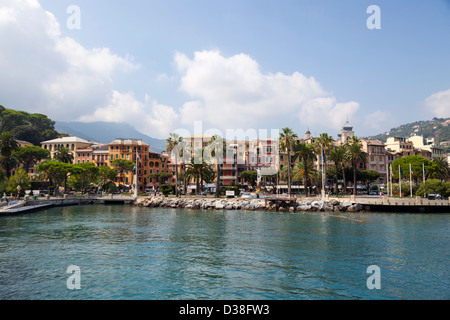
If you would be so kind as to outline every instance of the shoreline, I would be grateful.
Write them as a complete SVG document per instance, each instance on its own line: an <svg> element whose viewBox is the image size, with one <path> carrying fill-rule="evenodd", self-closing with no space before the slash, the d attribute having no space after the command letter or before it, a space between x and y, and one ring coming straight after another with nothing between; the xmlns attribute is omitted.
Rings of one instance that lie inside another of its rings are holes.
<svg viewBox="0 0 450 320"><path fill-rule="evenodd" d="M315 198L208 198L178 198L159 196L142 196L135 199L128 196L115 196L105 195L100 197L68 198L57 198L41 200L24 200L22 205L13 207L9 209L4 207L0 208L0 217L30 213L54 207L58 207L82 205L107 205L114 204L123 205L127 204L139 207L152 208L169 208L211 210L230 210L284 212L365 212L390 213L450 213L450 201L432 201L421 199L371 198L373 199L361 198L353 199L345 198L341 199L332 198L323 200Z"/></svg>

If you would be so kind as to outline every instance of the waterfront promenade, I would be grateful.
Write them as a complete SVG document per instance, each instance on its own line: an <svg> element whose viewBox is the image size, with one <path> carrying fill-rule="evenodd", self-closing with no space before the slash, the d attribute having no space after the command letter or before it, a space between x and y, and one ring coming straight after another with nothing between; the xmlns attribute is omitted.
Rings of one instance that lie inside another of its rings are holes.
<svg viewBox="0 0 450 320"><path fill-rule="evenodd" d="M165 207L195 209L253 210L284 211L347 211L386 212L433 213L450 213L450 200L430 200L422 198L399 198L362 196L356 197L327 197L308 197L310 198L278 195L268 195L257 198L251 197L222 198L193 196L185 196L180 198L156 196L142 196L137 199L130 195L87 195L74 197L67 196L63 197L48 197L36 199L28 198L7 204L3 202L0 207L0 216L22 214L52 207L81 205L118 204L136 205L143 207Z"/></svg>

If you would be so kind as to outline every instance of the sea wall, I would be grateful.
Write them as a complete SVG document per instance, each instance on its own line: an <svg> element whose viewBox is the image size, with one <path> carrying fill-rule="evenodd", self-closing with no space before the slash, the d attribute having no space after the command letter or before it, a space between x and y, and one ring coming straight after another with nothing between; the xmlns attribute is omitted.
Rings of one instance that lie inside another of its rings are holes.
<svg viewBox="0 0 450 320"><path fill-rule="evenodd" d="M292 212L297 211L307 212L311 211L334 212L358 212L363 210L363 205L346 201L342 202L335 200L317 201L319 200L305 200L299 199L287 203L280 201L277 204L275 201L271 202L261 199L244 199L236 198L226 199L204 198L195 198L191 199L187 198L144 197L143 197L135 200L135 205L141 207L185 208L190 209L217 210L245 210L252 211L256 210L277 211L288 211Z"/></svg>

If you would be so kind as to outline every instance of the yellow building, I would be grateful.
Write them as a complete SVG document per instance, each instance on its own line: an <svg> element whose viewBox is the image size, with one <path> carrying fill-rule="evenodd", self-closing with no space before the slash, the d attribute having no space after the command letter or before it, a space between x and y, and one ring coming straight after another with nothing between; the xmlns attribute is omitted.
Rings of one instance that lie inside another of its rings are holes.
<svg viewBox="0 0 450 320"><path fill-rule="evenodd" d="M55 155L62 146L68 149L75 159L77 150L82 149L87 149L95 143L76 137L65 137L61 138L47 141L41 142L41 147L50 151L50 156L53 160Z"/></svg>

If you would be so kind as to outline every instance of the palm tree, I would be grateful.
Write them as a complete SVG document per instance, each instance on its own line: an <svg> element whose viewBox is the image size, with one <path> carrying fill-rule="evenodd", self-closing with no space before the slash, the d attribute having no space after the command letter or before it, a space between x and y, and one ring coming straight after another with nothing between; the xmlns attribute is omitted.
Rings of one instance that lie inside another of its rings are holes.
<svg viewBox="0 0 450 320"><path fill-rule="evenodd" d="M303 182L305 190L305 194L308 198L309 195L308 182L308 172L309 162L313 162L316 158L313 147L313 145L304 143L297 143L294 147L294 159L299 158L303 161Z"/></svg>
<svg viewBox="0 0 450 320"><path fill-rule="evenodd" d="M305 171L305 165L303 160L301 160L301 161L295 164L294 167L292 174L292 179L294 182L297 181L304 181L305 179L308 181L308 185L312 185L313 183L316 179L318 173L312 161L308 161L307 164L307 168ZM306 175L305 177L305 173L306 171Z"/></svg>
<svg viewBox="0 0 450 320"><path fill-rule="evenodd" d="M203 181L210 182L214 180L215 174L211 168L206 162L203 158L199 161L194 160L194 156L191 160L191 162L186 165L186 169L185 173L186 179L190 180L194 180L196 183L196 194L199 194L200 184L203 184Z"/></svg>
<svg viewBox="0 0 450 320"><path fill-rule="evenodd" d="M17 162L13 155L13 151L15 151L19 146L17 142L13 137L12 133L8 132L3 132L0 137L0 152L1 156L0 163L6 171L6 176L9 178L11 175L11 170L16 166Z"/></svg>
<svg viewBox="0 0 450 320"><path fill-rule="evenodd" d="M346 186L346 182L345 171L344 169L345 165L344 165L347 159L347 149L345 145L341 145L343 146L338 146L333 148L330 153L329 155L329 159L334 162L336 171L336 177L335 188L336 196L338 193L338 169L340 165L342 169L343 178L344 182L344 187Z"/></svg>
<svg viewBox="0 0 450 320"><path fill-rule="evenodd" d="M211 139L209 143L210 146L215 146L215 147L211 152L211 156L215 158L216 160L216 196L219 197L220 195L220 165L222 164L223 160L223 156L226 152L227 147L226 140L222 137L218 135L214 135ZM221 159L220 154L222 154L222 158Z"/></svg>
<svg viewBox="0 0 450 320"><path fill-rule="evenodd" d="M60 147L56 153L54 157L56 160L65 163L72 164L74 159L74 157L70 150L68 148L64 147Z"/></svg>
<svg viewBox="0 0 450 320"><path fill-rule="evenodd" d="M166 151L170 154L174 149L178 150L177 146L183 141L183 138L179 136L179 135L175 133L171 133L169 137L169 138L166 139L167 144ZM178 186L178 161L179 152L175 152L175 169L176 185L175 189L176 197L180 196L179 195Z"/></svg>
<svg viewBox="0 0 450 320"><path fill-rule="evenodd" d="M334 139L326 133L321 133L319 137L318 137L316 141L317 147L317 154L320 154L320 157L322 157L323 166L322 168L324 180L323 182L325 184L321 187L325 190L327 179L327 164L326 159L328 156L334 145Z"/></svg>
<svg viewBox="0 0 450 320"><path fill-rule="evenodd" d="M361 141L361 140L354 136L352 136L350 140L346 143L348 143L347 147L348 149L348 158L352 165L353 171L353 194L355 197L357 188L356 183L356 172L358 163L364 163L367 161L368 155L367 153L363 151L363 147Z"/></svg>
<svg viewBox="0 0 450 320"><path fill-rule="evenodd" d="M435 177L443 181L446 180L448 180L450 177L450 168L448 163L446 159L442 157L439 157L434 159L433 158L432 162L437 165L437 170L435 174Z"/></svg>
<svg viewBox="0 0 450 320"><path fill-rule="evenodd" d="M294 139L297 138L297 134L295 134L291 128L283 128L281 134L280 132L280 136L279 141L281 150L285 151L287 155L288 159L288 194L291 194L291 153L297 141Z"/></svg>

